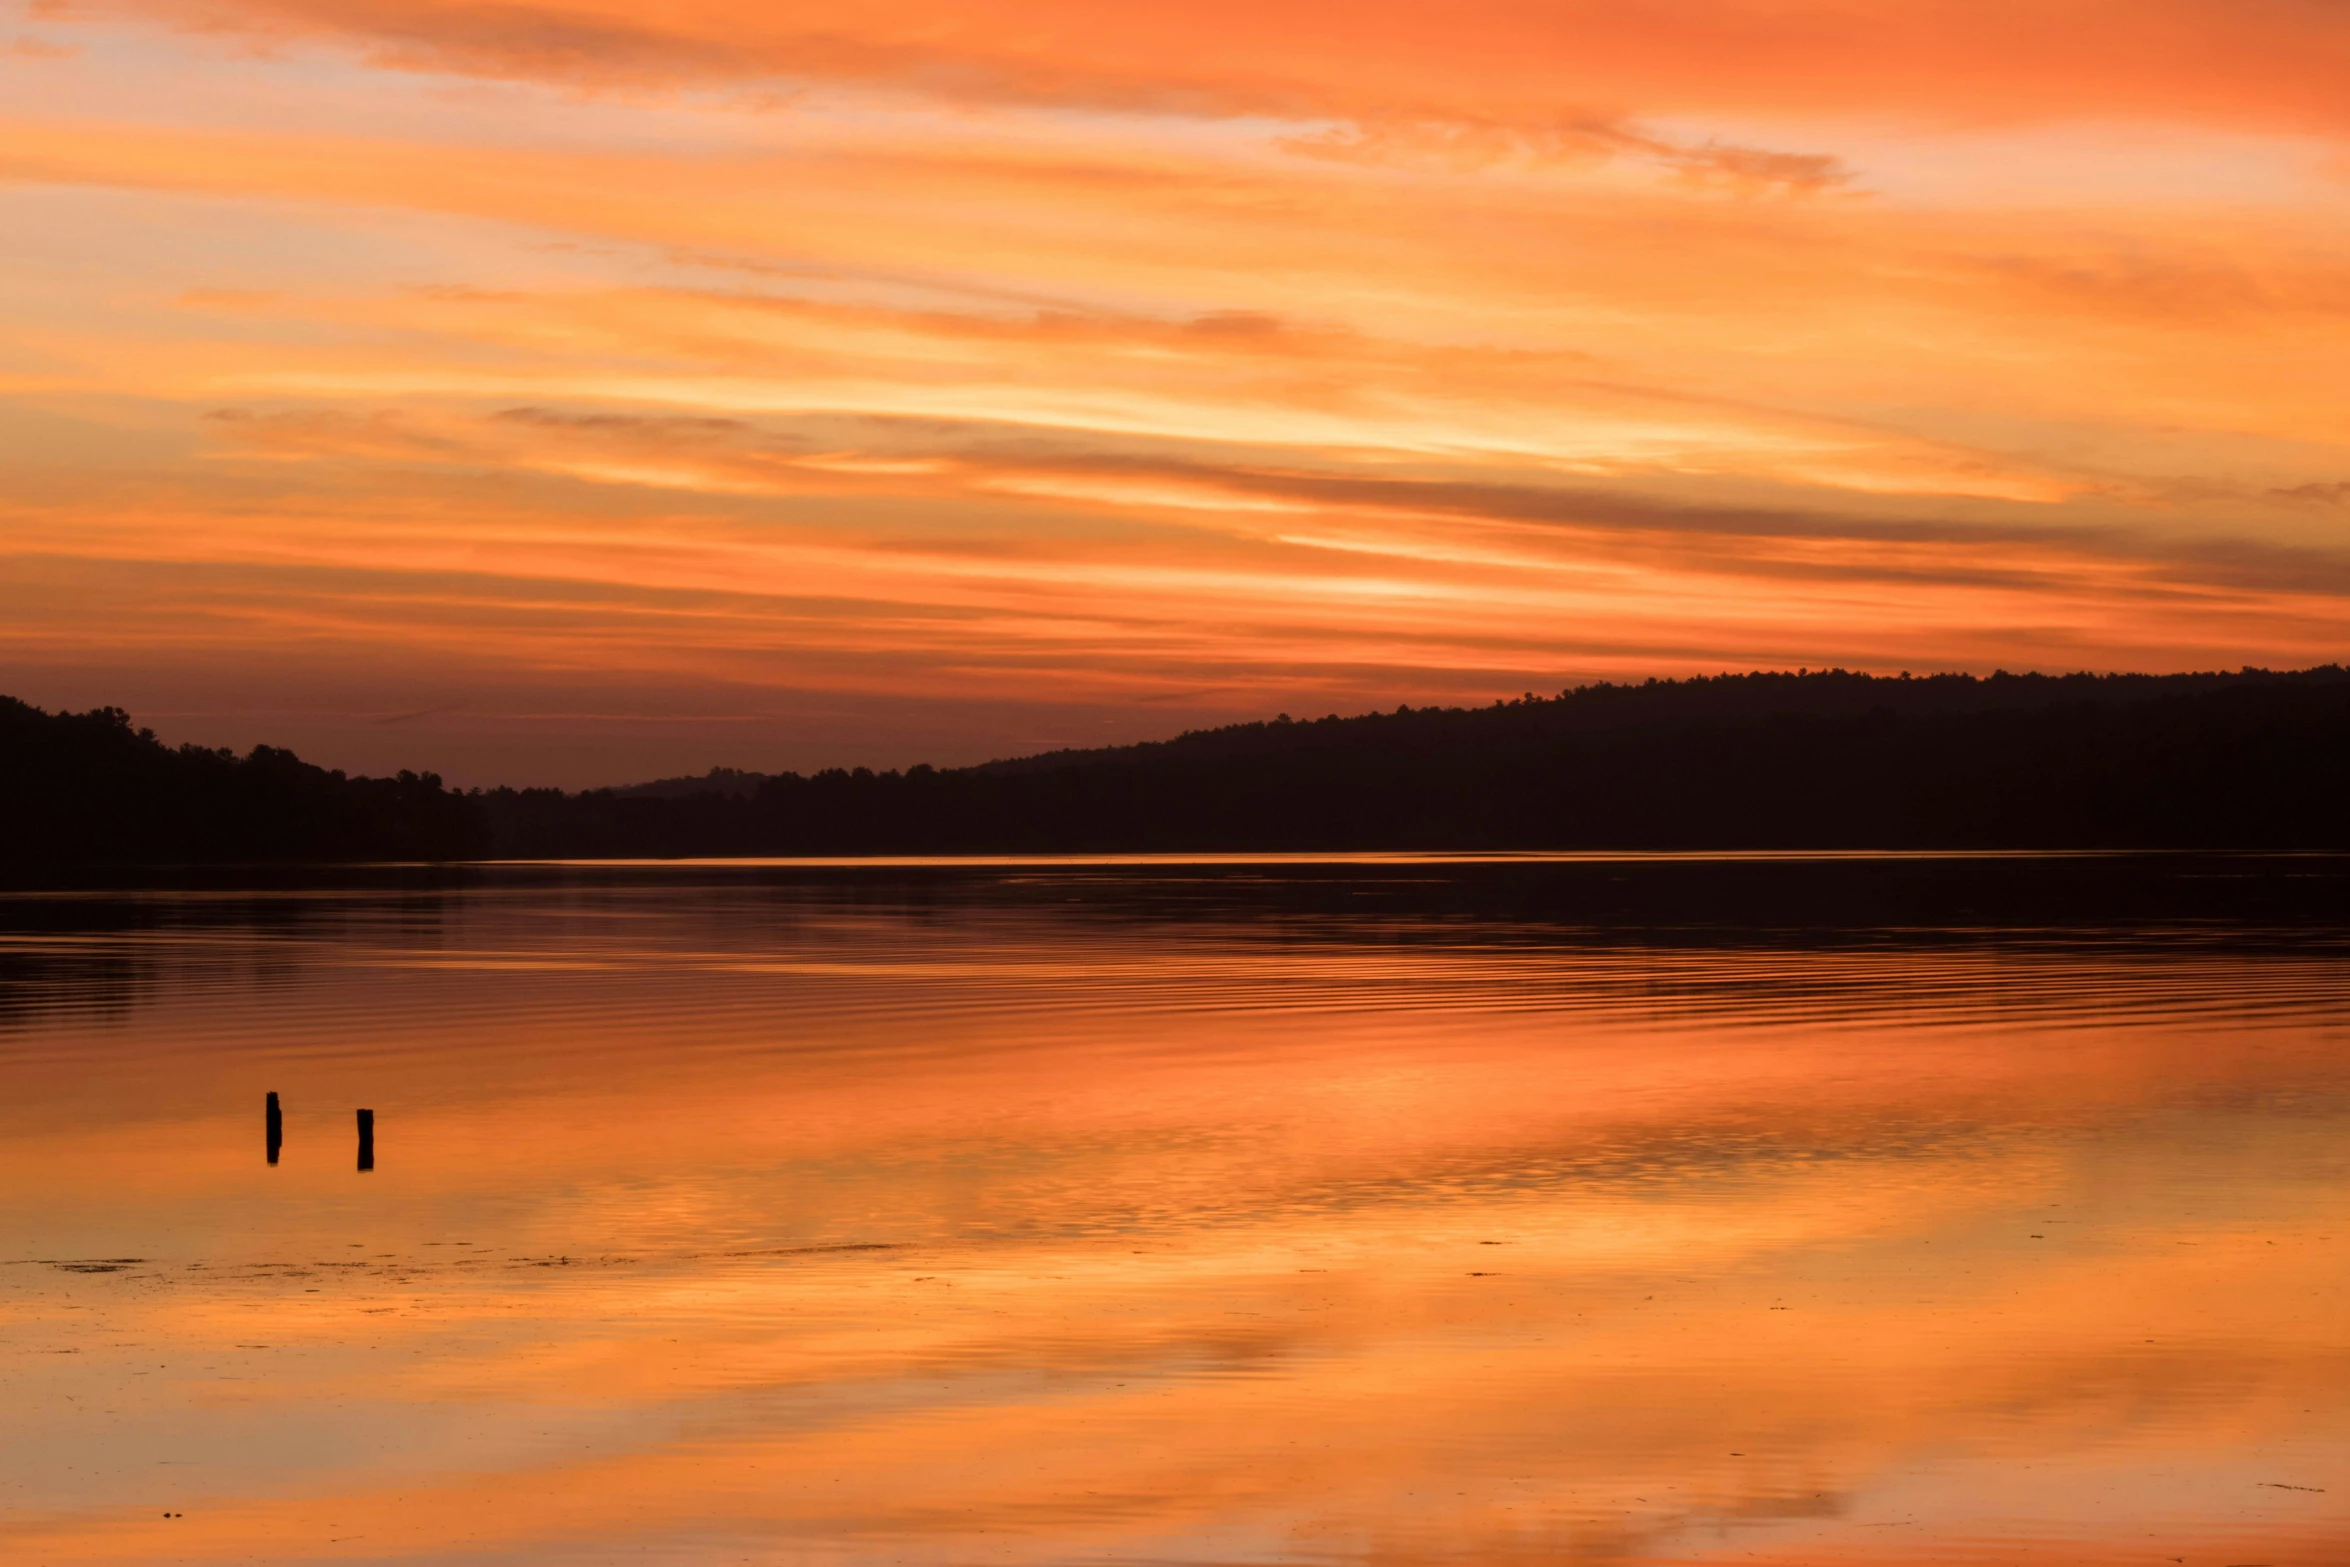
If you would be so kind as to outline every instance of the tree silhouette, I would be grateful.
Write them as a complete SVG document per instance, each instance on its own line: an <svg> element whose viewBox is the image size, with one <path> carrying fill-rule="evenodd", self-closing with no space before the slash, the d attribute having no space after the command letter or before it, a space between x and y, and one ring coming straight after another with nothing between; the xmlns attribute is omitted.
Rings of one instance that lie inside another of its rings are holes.
<svg viewBox="0 0 2350 1567"><path fill-rule="evenodd" d="M1836 670L1594 685L1472 709L1431 709L1234 725L1140 746L1054 753L960 769L757 774L728 770L628 789L448 791L432 773L349 779L264 745L246 754L162 745L118 709L56 715L0 698L0 860L174 861L928 854L985 852L1558 849L2350 848L2350 670L2329 666L2281 674L1876 677Z"/></svg>

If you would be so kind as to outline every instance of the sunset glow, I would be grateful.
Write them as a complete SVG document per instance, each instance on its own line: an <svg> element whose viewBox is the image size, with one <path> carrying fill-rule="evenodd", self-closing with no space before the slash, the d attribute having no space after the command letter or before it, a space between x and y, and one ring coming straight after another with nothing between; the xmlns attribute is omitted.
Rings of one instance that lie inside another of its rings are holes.
<svg viewBox="0 0 2350 1567"><path fill-rule="evenodd" d="M32 0L0 24L0 689L47 706L121 703L173 740L286 743L331 766L437 766L457 781L592 784L705 768L958 762L1243 717L1494 699L1582 680L1762 667L2187 669L2339 660L2350 576L2350 12L2289 0L1941 4L1206 3L1134 9L1055 0L449 4L340 0Z"/></svg>
<svg viewBox="0 0 2350 1567"><path fill-rule="evenodd" d="M1276 928L1203 919L1151 922L1097 869L1033 864L972 904L973 882L605 870L390 895L148 896L100 930L57 901L39 932L0 931L3 992L0 1117L0 1557L50 1563L1277 1563L1407 1567L1937 1567L2015 1561L2134 1567L2151 1559L2327 1567L2345 1560L2344 1065L2340 950L2252 953L2103 941L1620 945L1502 922L1294 918ZM263 1164L260 1082L288 1107L284 1163ZM378 1107L380 1163L352 1169L352 1103Z"/></svg>

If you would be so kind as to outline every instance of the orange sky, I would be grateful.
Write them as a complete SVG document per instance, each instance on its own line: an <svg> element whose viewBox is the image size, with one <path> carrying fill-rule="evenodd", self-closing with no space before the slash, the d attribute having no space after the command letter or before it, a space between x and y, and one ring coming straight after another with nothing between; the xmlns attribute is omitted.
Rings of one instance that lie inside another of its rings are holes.
<svg viewBox="0 0 2350 1567"><path fill-rule="evenodd" d="M2311 0L2046 0L1838 7L1795 0L1107 7L1064 0L442 4L361 0L33 0L0 22L0 689L49 706L121 702L174 739L287 743L332 765L437 767L464 781L599 782L707 767L954 761L1247 716L1494 698L1591 678L1769 666L2190 668L2340 659L2350 572L2350 12Z"/></svg>

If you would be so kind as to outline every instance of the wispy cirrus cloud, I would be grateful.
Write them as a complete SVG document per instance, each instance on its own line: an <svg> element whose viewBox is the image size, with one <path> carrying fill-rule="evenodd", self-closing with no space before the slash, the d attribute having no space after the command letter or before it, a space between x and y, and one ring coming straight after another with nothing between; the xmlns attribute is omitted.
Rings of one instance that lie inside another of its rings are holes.
<svg viewBox="0 0 2350 1567"><path fill-rule="evenodd" d="M32 698L140 701L139 659L215 682L179 710L262 709L290 660L370 714L463 706L472 679L512 711L555 711L600 680L822 719L766 738L809 764L886 733L840 715L885 708L955 758L996 753L972 712L1049 742L1056 710L1091 740L1110 711L1215 717L1554 688L1573 678L1766 664L2163 666L2314 661L2338 644L2344 297L2342 19L2288 4L1914 6L1889 14L1697 0L1644 8L1222 5L1175 16L1024 0L838 8L524 0L498 7L306 0L75 0L35 19L56 52L0 58L0 199L17 242L0 259L0 543L21 582L5 644ZM764 758L733 750L644 758L620 776ZM537 765L523 740L466 755L479 777Z"/></svg>
<svg viewBox="0 0 2350 1567"><path fill-rule="evenodd" d="M1487 3L1464 15L1405 0L1332 7L1323 0L1215 1L1176 12L1105 8L1065 0L885 0L855 8L692 0L650 12L612 0L518 0L491 7L452 0L86 0L70 14L151 18L202 36L345 42L388 68L600 85L675 85L766 78L882 84L948 99L1137 108L1168 114L1373 115L1416 112L1517 125L1548 122L1563 100L1673 112L1832 109L1946 119L2155 115L2341 127L2350 122L2337 88L2350 63L2350 23L2333 8L2276 0L1930 3L1872 12L1821 4L1763 7L1746 0L1683 0L1632 8L1581 0L1543 6Z"/></svg>

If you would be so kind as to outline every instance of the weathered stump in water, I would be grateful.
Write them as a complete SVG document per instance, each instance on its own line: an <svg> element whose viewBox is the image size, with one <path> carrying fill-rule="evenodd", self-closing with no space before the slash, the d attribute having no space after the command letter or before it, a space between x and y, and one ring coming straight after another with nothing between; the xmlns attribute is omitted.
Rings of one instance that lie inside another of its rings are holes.
<svg viewBox="0 0 2350 1567"><path fill-rule="evenodd" d="M271 1091L266 1094L265 1115L265 1147L267 1163L272 1167L279 1163L283 1137L283 1120L278 1093Z"/></svg>
<svg viewBox="0 0 2350 1567"><path fill-rule="evenodd" d="M357 1169L363 1173L374 1169L374 1112L370 1109L358 1109L356 1113L358 1140Z"/></svg>

